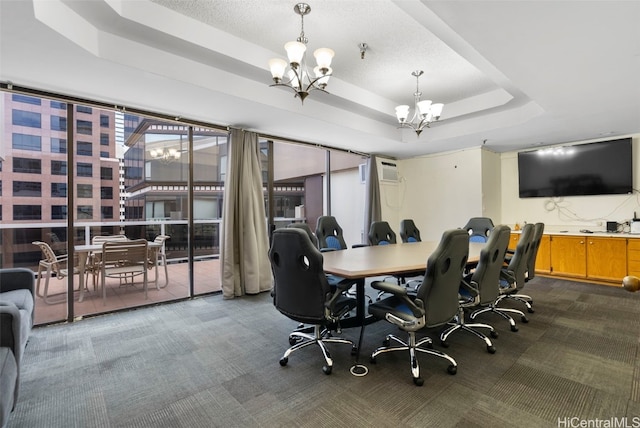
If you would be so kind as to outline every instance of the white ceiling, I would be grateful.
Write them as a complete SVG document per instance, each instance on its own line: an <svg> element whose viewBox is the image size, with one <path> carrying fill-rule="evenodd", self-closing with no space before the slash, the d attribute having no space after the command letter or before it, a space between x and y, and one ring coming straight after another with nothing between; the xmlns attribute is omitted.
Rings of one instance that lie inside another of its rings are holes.
<svg viewBox="0 0 640 428"><path fill-rule="evenodd" d="M640 133L640 1L531 1L309 0L312 11L304 20L309 51L328 46L336 52L327 94L312 92L303 105L288 90L268 87L272 83L266 62L273 57L285 57L283 44L300 34L300 17L293 12L294 0L0 0L0 81L168 114L200 121L255 130L265 134L399 158L480 146L499 152L578 141L605 139ZM412 104L415 85L414 70L425 70L419 84L424 98L445 103L442 119L417 137L413 131L397 129L394 108L398 104ZM365 42L370 47L361 60L359 44Z"/></svg>

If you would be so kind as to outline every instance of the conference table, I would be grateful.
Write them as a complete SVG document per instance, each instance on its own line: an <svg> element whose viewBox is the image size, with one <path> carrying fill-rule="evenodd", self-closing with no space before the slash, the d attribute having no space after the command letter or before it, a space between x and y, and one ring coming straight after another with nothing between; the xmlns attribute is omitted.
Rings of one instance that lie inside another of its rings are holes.
<svg viewBox="0 0 640 428"><path fill-rule="evenodd" d="M97 244L74 245L74 251L78 258L79 282L79 292L78 301L82 302L84 297L85 283L85 276L87 261L89 257L89 254L98 254L102 253L102 243ZM157 284L158 278L158 270L157 268L159 252L158 250L162 247L162 243L150 241L147 244L149 250L154 249L153 254L155 254L155 263L156 269L154 282Z"/></svg>
<svg viewBox="0 0 640 428"><path fill-rule="evenodd" d="M367 319L365 311L365 278L385 276L407 276L424 274L428 258L438 247L440 241L423 241L417 242L372 246L367 246L323 253L323 266L324 272L356 281L356 298L357 302L355 324L350 323L348 319L340 323L342 327L360 326L371 321ZM469 262L477 261L485 243L469 242Z"/></svg>
<svg viewBox="0 0 640 428"><path fill-rule="evenodd" d="M323 253L323 271L354 281L356 286L356 317L343 319L340 324L342 328L361 327L360 336L356 356L356 364L351 370L352 374L359 376L366 374L367 370L365 366L358 364L359 355L363 337L364 326L377 320L366 314L366 306L365 283L367 278L389 276L402 276L421 275L425 273L428 258L438 247L440 241L424 241L418 242L359 247ZM479 255L485 243L470 242L468 261L473 262L479 260Z"/></svg>

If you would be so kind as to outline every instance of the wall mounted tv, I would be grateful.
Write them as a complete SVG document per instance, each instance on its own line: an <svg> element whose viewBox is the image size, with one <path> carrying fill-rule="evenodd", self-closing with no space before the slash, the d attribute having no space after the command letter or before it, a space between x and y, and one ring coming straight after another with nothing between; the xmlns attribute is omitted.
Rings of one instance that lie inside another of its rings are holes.
<svg viewBox="0 0 640 428"><path fill-rule="evenodd" d="M518 153L519 198L620 194L631 194L633 190L632 157L632 138L626 138L600 142L550 148Z"/></svg>

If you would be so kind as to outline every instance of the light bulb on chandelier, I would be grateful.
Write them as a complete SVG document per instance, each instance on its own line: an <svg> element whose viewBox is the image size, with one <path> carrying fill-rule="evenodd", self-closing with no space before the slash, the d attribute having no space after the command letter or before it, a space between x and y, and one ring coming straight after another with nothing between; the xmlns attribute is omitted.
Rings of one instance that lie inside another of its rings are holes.
<svg viewBox="0 0 640 428"><path fill-rule="evenodd" d="M423 74L423 70L418 70L411 73L416 79L416 91L414 94L414 113L409 121L410 105L400 105L395 108L396 116L401 128L410 128L414 130L418 136L426 126L428 129L432 123L439 120L443 109L443 103L434 103L430 100L421 100L421 93L419 89L419 77Z"/></svg>
<svg viewBox="0 0 640 428"><path fill-rule="evenodd" d="M152 159L158 160L164 163L170 163L181 158L181 152L176 149L150 149L149 153Z"/></svg>
<svg viewBox="0 0 640 428"><path fill-rule="evenodd" d="M311 9L309 5L305 3L299 3L294 6L294 11L301 16L301 32L299 37L294 41L290 41L284 45L287 55L289 63L282 59L278 58L270 59L269 66L274 83L269 86L283 86L292 89L297 97L303 102L311 90L319 90L324 92L333 70L330 66L334 55L334 51L328 48L321 48L314 51L314 55L317 65L313 70L313 75L307 71L306 60L305 56L308 40L304 34L304 16L310 13ZM286 73L287 81L282 81Z"/></svg>

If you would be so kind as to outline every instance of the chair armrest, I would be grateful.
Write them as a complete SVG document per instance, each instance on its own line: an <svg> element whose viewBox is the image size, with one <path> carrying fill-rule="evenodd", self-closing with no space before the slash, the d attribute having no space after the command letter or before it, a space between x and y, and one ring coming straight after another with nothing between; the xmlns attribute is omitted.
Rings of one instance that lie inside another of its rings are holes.
<svg viewBox="0 0 640 428"><path fill-rule="evenodd" d="M21 344L20 335L20 312L16 305L11 302L4 301L0 301L0 346L10 348L14 354L15 358L18 359L21 354L18 348Z"/></svg>
<svg viewBox="0 0 640 428"><path fill-rule="evenodd" d="M26 289L30 291L33 296L35 288L35 274L32 270L24 268L6 268L4 269L0 269L0 292L4 292L23 289Z"/></svg>
<svg viewBox="0 0 640 428"><path fill-rule="evenodd" d="M398 285L394 283L383 281L375 281L371 283L371 287L377 290L393 294L398 297L408 296L407 289L406 287Z"/></svg>
<svg viewBox="0 0 640 428"><path fill-rule="evenodd" d="M479 294L479 290L471 283L463 279L460 284L460 288L467 292L470 296L474 298L478 296Z"/></svg>

